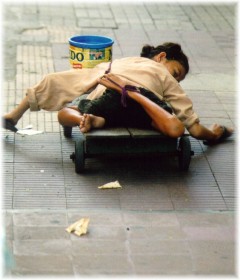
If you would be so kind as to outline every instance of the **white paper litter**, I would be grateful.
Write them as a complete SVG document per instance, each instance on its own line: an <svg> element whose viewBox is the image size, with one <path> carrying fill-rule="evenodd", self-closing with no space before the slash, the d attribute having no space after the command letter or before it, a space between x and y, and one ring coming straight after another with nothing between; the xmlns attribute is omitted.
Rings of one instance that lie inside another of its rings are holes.
<svg viewBox="0 0 240 280"><path fill-rule="evenodd" d="M72 232L78 236L80 236L87 233L88 226L90 219L88 218L83 218L81 219L76 222L72 224L67 228L66 227L66 231L70 233Z"/></svg>
<svg viewBox="0 0 240 280"><path fill-rule="evenodd" d="M24 127L26 128L20 129L16 132L21 135L34 135L43 133L43 131L40 131L34 130L32 125L27 125L29 126Z"/></svg>
<svg viewBox="0 0 240 280"><path fill-rule="evenodd" d="M111 182L98 187L100 189L109 189L122 188L122 187L119 183L118 181L114 181L116 182Z"/></svg>
<svg viewBox="0 0 240 280"><path fill-rule="evenodd" d="M24 130L29 129L33 129L33 125L29 124L31 125L29 125L22 129Z"/></svg>
<svg viewBox="0 0 240 280"><path fill-rule="evenodd" d="M33 129L29 130L18 130L17 133L21 135L34 135L43 133L43 131L31 130Z"/></svg>

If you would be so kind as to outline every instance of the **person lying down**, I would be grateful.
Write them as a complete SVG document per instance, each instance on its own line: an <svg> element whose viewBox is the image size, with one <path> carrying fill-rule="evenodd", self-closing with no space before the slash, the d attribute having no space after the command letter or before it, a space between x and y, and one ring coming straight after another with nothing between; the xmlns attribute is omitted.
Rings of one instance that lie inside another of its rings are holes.
<svg viewBox="0 0 240 280"><path fill-rule="evenodd" d="M189 71L188 59L179 44L168 42L156 47L148 45L143 46L140 57L128 57L114 60L109 63L101 63L91 69L71 70L48 74L36 85L28 89L26 95L17 107L3 116L3 124L5 128L14 132L18 130L16 126L19 120L27 110L36 111L42 110L53 111L58 111L58 118L61 125L68 126L78 126L83 133L94 129L115 126L129 126L143 128L153 128L170 137L179 137L187 129L191 136L197 139L206 141L205 143L214 144L219 143L234 133L233 128L224 126L216 123L208 128L201 124L198 116L193 108L193 103L181 87L179 83L184 80ZM76 106L67 104L88 91L89 95Z"/></svg>

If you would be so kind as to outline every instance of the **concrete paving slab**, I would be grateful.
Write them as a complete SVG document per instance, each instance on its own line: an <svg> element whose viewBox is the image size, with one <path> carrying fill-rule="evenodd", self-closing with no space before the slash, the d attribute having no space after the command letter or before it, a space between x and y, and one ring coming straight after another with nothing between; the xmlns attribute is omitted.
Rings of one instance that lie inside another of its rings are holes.
<svg viewBox="0 0 240 280"><path fill-rule="evenodd" d="M8 243L15 257L15 265L11 275L87 275L91 276L104 275L181 275L219 274L224 275L234 273L234 258L235 244L232 227L234 218L231 212L174 212L134 211L90 210L86 210L61 211L57 210L53 211L42 210L36 211L14 211L13 215L7 212L5 220L9 234L11 227L14 232L12 236L8 234ZM90 218L88 233L80 238L72 234L66 233L65 228L80 218L86 216ZM63 266L57 270L57 266L63 261ZM218 269L217 261L224 266ZM204 256L209 260L208 266ZM44 268L44 256L46 263Z"/></svg>
<svg viewBox="0 0 240 280"><path fill-rule="evenodd" d="M32 256L34 255L26 256L21 256L15 255L15 266L12 272L12 277L19 277L24 276L28 277L37 276L44 277L57 276L62 277L66 276L66 277L75 275L72 266L72 261L70 257L65 255L56 255Z"/></svg>
<svg viewBox="0 0 240 280"><path fill-rule="evenodd" d="M196 242L190 243L192 255L195 262L194 270L197 275L216 275L216 267L220 266L218 270L218 274L223 276L230 275L235 269L235 265L236 261L234 257L228 255L228 251L234 251L233 244L226 241L211 241L213 242L206 241L198 241Z"/></svg>

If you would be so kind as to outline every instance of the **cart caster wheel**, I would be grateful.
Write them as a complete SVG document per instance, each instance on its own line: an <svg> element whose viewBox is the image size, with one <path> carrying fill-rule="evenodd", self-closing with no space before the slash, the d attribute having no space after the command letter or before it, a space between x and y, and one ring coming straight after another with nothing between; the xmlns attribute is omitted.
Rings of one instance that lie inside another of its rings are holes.
<svg viewBox="0 0 240 280"><path fill-rule="evenodd" d="M190 168L189 167L191 159L191 155L194 153L191 150L191 144L188 136L182 136L179 141L178 150L178 156L179 170L182 171L186 171Z"/></svg>
<svg viewBox="0 0 240 280"><path fill-rule="evenodd" d="M69 157L72 157L75 164L75 172L78 173L82 173L84 169L84 160L85 162L84 155L84 139L78 139L75 143L75 153L74 153Z"/></svg>
<svg viewBox="0 0 240 280"><path fill-rule="evenodd" d="M75 161L75 153L73 152L70 156L70 160L71 158L74 163Z"/></svg>
<svg viewBox="0 0 240 280"><path fill-rule="evenodd" d="M71 138L72 136L72 127L64 126L63 125L64 135L66 138Z"/></svg>

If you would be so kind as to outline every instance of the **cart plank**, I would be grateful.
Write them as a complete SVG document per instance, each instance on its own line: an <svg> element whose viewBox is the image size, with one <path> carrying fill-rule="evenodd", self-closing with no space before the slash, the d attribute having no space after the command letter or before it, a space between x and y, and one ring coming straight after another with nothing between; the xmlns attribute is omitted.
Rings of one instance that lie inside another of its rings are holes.
<svg viewBox="0 0 240 280"><path fill-rule="evenodd" d="M106 138L130 138L131 136L130 132L125 128L106 128L102 129L98 129L90 131L91 132L84 133L85 138L88 139Z"/></svg>
<svg viewBox="0 0 240 280"><path fill-rule="evenodd" d="M152 129L144 129L132 128L128 128L128 130L130 134L133 138L166 138L166 136L160 132Z"/></svg>

